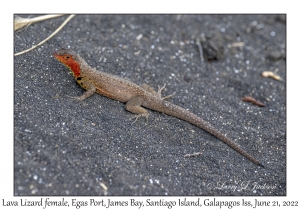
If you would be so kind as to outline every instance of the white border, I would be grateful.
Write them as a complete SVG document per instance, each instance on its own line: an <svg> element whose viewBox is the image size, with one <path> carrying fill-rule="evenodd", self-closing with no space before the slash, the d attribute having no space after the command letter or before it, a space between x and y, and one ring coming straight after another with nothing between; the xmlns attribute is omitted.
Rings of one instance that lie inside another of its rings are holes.
<svg viewBox="0 0 300 210"><path fill-rule="evenodd" d="M298 100L299 94L300 67L297 61L299 61L299 14L297 4L286 2L270 0L266 1L262 0L255 0L243 2L236 0L228 2L223 0L205 1L159 1L155 0L149 1L80 1L61 1L53 0L49 2L33 1L23 1L17 0L1 5L1 63L1 82L2 86L1 91L1 146L0 148L1 160L0 201L2 207L2 199L9 200L19 200L21 197L13 197L13 106L13 41L13 20L12 18L14 13L107 13L202 13L273 13L287 13L287 101L289 102L287 108L287 155L288 159L287 186L287 197L260 197L257 199L275 201L299 200L298 194L300 187L300 183L298 178L300 174L298 156L300 150L299 143L299 110L300 104ZM240 200L244 198L254 201L255 197L218 197L217 200ZM111 199L126 200L132 199L130 197L111 197ZM77 200L81 199L85 201L89 197L76 197ZM135 199L146 200L148 197L139 197ZM163 198L171 200L177 199L177 197ZM54 197L53 200L59 200L60 197ZM71 200L72 196L65 199ZM33 197L28 197L28 199L33 199Z"/></svg>

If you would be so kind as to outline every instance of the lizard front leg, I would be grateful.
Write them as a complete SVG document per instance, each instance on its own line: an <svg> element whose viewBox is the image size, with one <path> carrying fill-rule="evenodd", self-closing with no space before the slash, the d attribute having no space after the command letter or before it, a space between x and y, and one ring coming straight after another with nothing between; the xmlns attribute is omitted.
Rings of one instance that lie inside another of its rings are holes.
<svg viewBox="0 0 300 210"><path fill-rule="evenodd" d="M136 122L137 121L139 117L145 117L148 124L148 119L149 115L148 111L142 107L141 107L143 100L143 98L139 96L136 96L127 101L126 106L126 110L135 114L136 114L136 116L132 118L135 118L135 120L132 124Z"/></svg>
<svg viewBox="0 0 300 210"><path fill-rule="evenodd" d="M74 98L81 101L93 95L96 91L96 89L94 85L85 83L82 83L79 85L83 86L84 84L84 87L82 87L88 91L84 92L81 96L77 97L72 97L70 98Z"/></svg>
<svg viewBox="0 0 300 210"><path fill-rule="evenodd" d="M76 97L76 99L81 100L83 100L91 96L96 92L96 88L94 86L90 86L92 87L89 87L89 89L86 89L88 90L81 95L82 96Z"/></svg>

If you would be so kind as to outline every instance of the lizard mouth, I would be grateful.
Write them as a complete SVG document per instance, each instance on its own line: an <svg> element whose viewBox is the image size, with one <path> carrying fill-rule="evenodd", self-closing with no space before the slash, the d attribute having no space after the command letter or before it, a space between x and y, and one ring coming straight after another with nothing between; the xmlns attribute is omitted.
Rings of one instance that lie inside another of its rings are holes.
<svg viewBox="0 0 300 210"><path fill-rule="evenodd" d="M56 59L57 58L60 56L55 52L54 51L53 55Z"/></svg>
<svg viewBox="0 0 300 210"><path fill-rule="evenodd" d="M53 56L64 65L71 71L76 78L80 76L80 66L78 62L74 60L73 61L72 55L67 54L67 55L62 53L59 51L53 53Z"/></svg>
<svg viewBox="0 0 300 210"><path fill-rule="evenodd" d="M55 52L54 51L53 55L56 59L63 63L64 63L63 60L60 55L59 55Z"/></svg>
<svg viewBox="0 0 300 210"><path fill-rule="evenodd" d="M52 55L53 55L57 60L59 56L58 55L55 51Z"/></svg>

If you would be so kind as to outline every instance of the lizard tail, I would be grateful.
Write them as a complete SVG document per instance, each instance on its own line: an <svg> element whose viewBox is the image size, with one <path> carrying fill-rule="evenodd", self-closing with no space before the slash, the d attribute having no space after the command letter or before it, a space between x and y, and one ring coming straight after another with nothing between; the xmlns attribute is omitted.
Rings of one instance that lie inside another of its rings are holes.
<svg viewBox="0 0 300 210"><path fill-rule="evenodd" d="M165 114L173 116L186 121L206 131L215 136L231 147L239 153L254 163L259 166L264 167L264 165L262 164L257 160L245 151L238 145L232 141L227 137L207 122L191 112L184 109L178 106L166 101L162 101L159 106L155 106L155 110L165 113ZM151 107L147 107L150 108L151 110Z"/></svg>

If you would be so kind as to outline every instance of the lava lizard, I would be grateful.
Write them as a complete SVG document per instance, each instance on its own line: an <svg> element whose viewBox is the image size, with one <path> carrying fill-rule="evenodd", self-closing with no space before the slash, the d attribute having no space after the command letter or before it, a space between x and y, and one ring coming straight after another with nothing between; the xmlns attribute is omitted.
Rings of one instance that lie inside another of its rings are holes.
<svg viewBox="0 0 300 210"><path fill-rule="evenodd" d="M156 93L151 87L141 87L127 80L111 74L96 70L87 64L82 57L70 50L66 49L62 49L53 53L55 58L69 68L78 84L87 91L76 99L83 100L89 97L95 93L98 93L109 98L126 103L126 110L135 114L136 114L136 120L140 117L144 117L148 120L149 113L144 107L182 119L198 127L203 129L218 138L248 159L259 166L264 167L260 162L242 149L235 143L207 122L191 112L169 102L164 100L166 98L171 96L161 97L161 92L165 86L161 88L160 87Z"/></svg>

